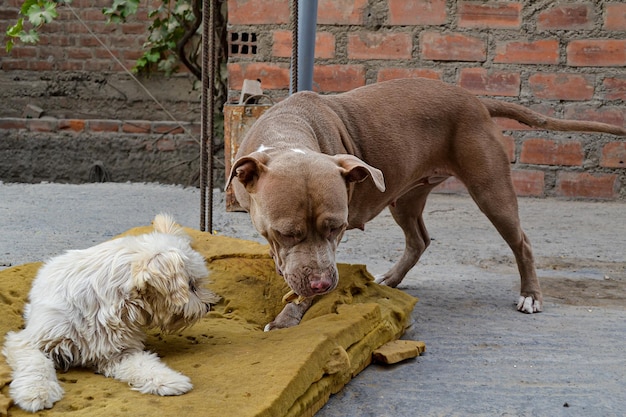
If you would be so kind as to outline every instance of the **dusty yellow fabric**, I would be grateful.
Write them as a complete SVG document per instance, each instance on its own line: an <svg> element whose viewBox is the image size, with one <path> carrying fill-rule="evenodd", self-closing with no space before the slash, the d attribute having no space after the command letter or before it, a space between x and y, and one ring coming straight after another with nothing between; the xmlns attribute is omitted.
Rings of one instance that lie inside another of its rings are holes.
<svg viewBox="0 0 626 417"><path fill-rule="evenodd" d="M395 340L387 343L373 351L373 360L380 363L389 364L394 364L404 360L417 357L425 351L425 343L420 341L406 340Z"/></svg>
<svg viewBox="0 0 626 417"><path fill-rule="evenodd" d="M336 393L354 376L370 363L373 350L402 334L407 324L416 299L400 291L374 284L370 275L362 265L339 265L340 283L337 289L314 303L299 326L263 333L263 326L274 318L283 307L282 297L289 289L281 277L277 275L266 245L186 229L194 240L193 246L206 257L211 274L209 288L224 298L206 318L183 332L167 336L156 331L149 332L147 348L155 352L171 367L190 377L194 385L193 391L178 397L163 397L141 394L132 390L124 383L98 375L87 369L73 369L58 376L65 390L65 397L53 407L38 414L48 416L120 416L191 415L214 416L310 416L322 407L332 393ZM20 329L22 308L40 262L14 267L0 272L0 342L8 330ZM14 406L9 407L8 392L10 370L1 356L0 363L0 415L22 416L31 415ZM131 229L127 234L138 234L151 231L150 226Z"/></svg>

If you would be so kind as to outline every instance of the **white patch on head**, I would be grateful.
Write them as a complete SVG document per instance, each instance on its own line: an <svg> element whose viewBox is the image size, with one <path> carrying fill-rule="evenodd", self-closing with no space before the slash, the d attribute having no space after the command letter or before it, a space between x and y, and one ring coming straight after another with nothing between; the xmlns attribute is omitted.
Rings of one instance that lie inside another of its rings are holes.
<svg viewBox="0 0 626 417"><path fill-rule="evenodd" d="M261 144L257 150L257 152L264 152L264 151L273 149L272 147L268 147L262 144L262 146Z"/></svg>
<svg viewBox="0 0 626 417"><path fill-rule="evenodd" d="M295 148L290 150L296 153L306 154L307 153L303 150L298 148Z"/></svg>

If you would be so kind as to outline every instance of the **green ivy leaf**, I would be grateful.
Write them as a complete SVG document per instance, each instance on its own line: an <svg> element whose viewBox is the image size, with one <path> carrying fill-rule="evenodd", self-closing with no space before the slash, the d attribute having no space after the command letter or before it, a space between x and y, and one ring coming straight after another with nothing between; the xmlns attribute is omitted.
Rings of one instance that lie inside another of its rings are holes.
<svg viewBox="0 0 626 417"><path fill-rule="evenodd" d="M22 42L26 43L35 44L39 42L39 36L37 32L33 29L32 29L28 32L24 32L20 33L19 37Z"/></svg>
<svg viewBox="0 0 626 417"><path fill-rule="evenodd" d="M23 18L19 18L16 23L15 25L11 26L7 29L6 34L9 37L18 37L19 33L23 31Z"/></svg>
<svg viewBox="0 0 626 417"><path fill-rule="evenodd" d="M58 15L56 8L56 4L52 2L44 1L41 5L37 4L33 4L28 10L26 14L30 22L33 26L38 27L45 23L49 23L53 21Z"/></svg>

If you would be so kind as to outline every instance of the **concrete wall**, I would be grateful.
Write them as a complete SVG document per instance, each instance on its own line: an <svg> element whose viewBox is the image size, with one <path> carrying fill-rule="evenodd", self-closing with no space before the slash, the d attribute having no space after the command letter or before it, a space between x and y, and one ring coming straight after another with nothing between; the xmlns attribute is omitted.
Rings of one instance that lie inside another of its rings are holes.
<svg viewBox="0 0 626 417"><path fill-rule="evenodd" d="M7 182L20 182L35 183L44 181L67 183L77 183L107 181L120 182L154 182L198 186L199 156L199 125L186 123L111 120L57 119L50 118L42 119L0 118L0 180Z"/></svg>

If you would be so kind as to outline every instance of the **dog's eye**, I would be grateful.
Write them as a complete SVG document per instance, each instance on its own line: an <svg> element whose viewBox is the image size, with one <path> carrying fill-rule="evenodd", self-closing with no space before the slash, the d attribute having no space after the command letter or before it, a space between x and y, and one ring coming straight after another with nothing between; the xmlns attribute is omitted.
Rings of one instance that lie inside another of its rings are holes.
<svg viewBox="0 0 626 417"><path fill-rule="evenodd" d="M283 233L276 231L276 234L279 240L280 240L284 243L289 244L295 244L302 240L304 238L300 235L302 234L294 233Z"/></svg>
<svg viewBox="0 0 626 417"><path fill-rule="evenodd" d="M334 239L336 238L344 231L345 227L343 225L339 227L333 227L329 228L327 238L330 239Z"/></svg>
<svg viewBox="0 0 626 417"><path fill-rule="evenodd" d="M189 284L189 288L191 292L196 293L198 289L194 281L190 281Z"/></svg>

